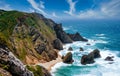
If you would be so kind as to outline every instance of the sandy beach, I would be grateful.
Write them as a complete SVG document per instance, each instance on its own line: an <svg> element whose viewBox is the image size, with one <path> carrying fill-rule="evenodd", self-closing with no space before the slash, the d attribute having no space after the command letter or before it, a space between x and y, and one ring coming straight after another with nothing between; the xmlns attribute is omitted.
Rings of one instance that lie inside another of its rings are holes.
<svg viewBox="0 0 120 76"><path fill-rule="evenodd" d="M56 60L53 60L49 62L43 63L39 63L39 65L43 66L45 68L49 71L51 71L51 67L52 67L57 63L62 62L61 56L59 54L57 59L56 57Z"/></svg>

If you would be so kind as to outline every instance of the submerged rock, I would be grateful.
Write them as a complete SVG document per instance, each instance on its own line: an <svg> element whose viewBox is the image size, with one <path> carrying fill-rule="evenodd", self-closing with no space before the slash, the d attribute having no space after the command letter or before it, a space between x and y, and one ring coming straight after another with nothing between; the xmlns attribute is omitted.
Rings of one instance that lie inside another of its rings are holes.
<svg viewBox="0 0 120 76"><path fill-rule="evenodd" d="M105 61L114 61L113 58L115 57L111 56L113 57L107 56L105 59Z"/></svg>
<svg viewBox="0 0 120 76"><path fill-rule="evenodd" d="M80 51L84 51L85 50L81 47L80 46Z"/></svg>
<svg viewBox="0 0 120 76"><path fill-rule="evenodd" d="M74 48L70 47L69 46L68 51L73 51L73 49Z"/></svg>
<svg viewBox="0 0 120 76"><path fill-rule="evenodd" d="M53 43L54 48L59 50L63 50L63 46L61 41L57 38L57 39L54 40Z"/></svg>
<svg viewBox="0 0 120 76"><path fill-rule="evenodd" d="M66 63L70 64L74 62L74 60L72 58L72 53L70 52L66 54L63 59L63 62Z"/></svg>
<svg viewBox="0 0 120 76"><path fill-rule="evenodd" d="M77 32L78 33L73 34L69 34L68 32L68 36L74 41L88 41L88 40L84 38Z"/></svg>

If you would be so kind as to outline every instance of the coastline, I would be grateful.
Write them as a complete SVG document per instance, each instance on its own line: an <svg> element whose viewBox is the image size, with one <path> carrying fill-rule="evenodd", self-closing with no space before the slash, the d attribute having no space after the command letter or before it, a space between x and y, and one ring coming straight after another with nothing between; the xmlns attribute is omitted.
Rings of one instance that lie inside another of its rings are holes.
<svg viewBox="0 0 120 76"><path fill-rule="evenodd" d="M58 53L58 58L57 56L56 60L53 60L49 62L42 63L38 63L38 65L42 66L48 70L50 72L52 67L56 64L63 61L62 60L62 59L60 55Z"/></svg>

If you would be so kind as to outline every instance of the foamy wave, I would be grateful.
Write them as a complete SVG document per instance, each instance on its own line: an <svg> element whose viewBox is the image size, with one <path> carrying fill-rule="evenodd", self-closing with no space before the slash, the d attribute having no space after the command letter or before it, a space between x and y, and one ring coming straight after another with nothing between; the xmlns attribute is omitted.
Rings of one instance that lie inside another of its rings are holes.
<svg viewBox="0 0 120 76"><path fill-rule="evenodd" d="M94 34L97 36L104 36L106 34Z"/></svg>
<svg viewBox="0 0 120 76"><path fill-rule="evenodd" d="M64 45L63 47L65 48L59 52L60 55L63 56L61 55L66 55L66 53L71 52L67 50L69 49L67 48L72 47L73 49L73 51L70 51L73 53L74 64L73 62L72 66L75 66L79 68L79 67L84 67L82 68L86 67L84 71L86 72L86 70L89 70L89 74L85 73L80 72L82 73L78 75L73 74L75 75L72 76L119 76L120 72L119 70L120 68L120 58L117 56L119 52L117 52L105 49L100 49L101 58L95 59L95 63L93 64L82 65L80 62L80 57L85 54L87 54L94 50L95 48L96 50L95 46L97 43L101 43L105 44L109 42L102 40L93 40L89 39L88 42L83 42L79 41ZM62 67L63 66L70 66L72 65L66 64L65 64L61 62L61 63L56 64L53 68L52 66L52 70L51 72L53 76L55 76L54 74L57 70L58 69ZM108 56L114 56L113 60L115 61L107 61L103 60ZM81 47L85 50L83 52L79 51L80 46ZM83 70L84 69L80 68L79 70ZM89 43L91 45L86 45ZM88 66L90 67L87 67ZM94 68L91 68L92 67Z"/></svg>
<svg viewBox="0 0 120 76"><path fill-rule="evenodd" d="M63 27L63 31L64 29L65 31L70 29L67 27Z"/></svg>

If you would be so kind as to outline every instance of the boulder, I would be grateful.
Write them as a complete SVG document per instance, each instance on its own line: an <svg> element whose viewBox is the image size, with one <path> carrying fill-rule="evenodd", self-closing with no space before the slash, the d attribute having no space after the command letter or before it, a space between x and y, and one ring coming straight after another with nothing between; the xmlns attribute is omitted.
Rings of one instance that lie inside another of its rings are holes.
<svg viewBox="0 0 120 76"><path fill-rule="evenodd" d="M86 65L86 64L90 64L95 62L94 59L93 55L89 55L91 54L87 55L83 55L81 59L81 64Z"/></svg>
<svg viewBox="0 0 120 76"><path fill-rule="evenodd" d="M94 59L96 58L100 58L101 57L100 52L98 49L93 50L91 53L90 53L87 55L83 55L81 59L81 64L86 65L86 64L90 64L95 62Z"/></svg>
<svg viewBox="0 0 120 76"><path fill-rule="evenodd" d="M73 53L69 52L64 56L63 61L64 63L68 63L69 64L73 63L72 54Z"/></svg>
<svg viewBox="0 0 120 76"><path fill-rule="evenodd" d="M59 50L63 50L63 46L61 41L57 38L57 40L56 38L53 42L53 46L54 48Z"/></svg>
<svg viewBox="0 0 120 76"><path fill-rule="evenodd" d="M113 57L107 56L105 59L105 61L114 61L113 58L115 57L111 56Z"/></svg>
<svg viewBox="0 0 120 76"><path fill-rule="evenodd" d="M94 51L89 54L94 55L94 58L100 58L101 57L100 52L98 49L94 49L96 50L92 50Z"/></svg>
<svg viewBox="0 0 120 76"><path fill-rule="evenodd" d="M69 46L68 51L73 51L72 47L70 47Z"/></svg>
<svg viewBox="0 0 120 76"><path fill-rule="evenodd" d="M85 50L81 47L80 46L80 51L84 51Z"/></svg>
<svg viewBox="0 0 120 76"><path fill-rule="evenodd" d="M68 32L68 36L74 41L88 41L88 40L84 38L77 32L78 33L73 34L69 34Z"/></svg>
<svg viewBox="0 0 120 76"><path fill-rule="evenodd" d="M72 43L72 40L66 33L63 29L62 26L62 24L56 24L54 27L55 32L58 39L59 38L62 42L63 43Z"/></svg>

